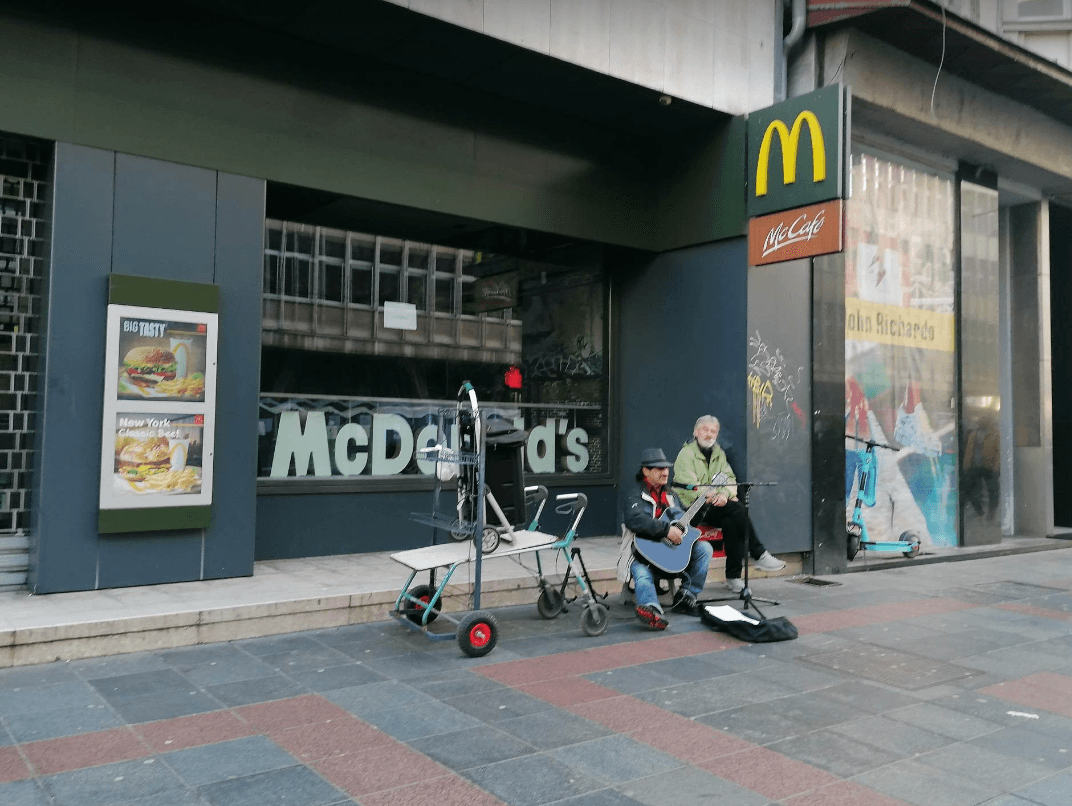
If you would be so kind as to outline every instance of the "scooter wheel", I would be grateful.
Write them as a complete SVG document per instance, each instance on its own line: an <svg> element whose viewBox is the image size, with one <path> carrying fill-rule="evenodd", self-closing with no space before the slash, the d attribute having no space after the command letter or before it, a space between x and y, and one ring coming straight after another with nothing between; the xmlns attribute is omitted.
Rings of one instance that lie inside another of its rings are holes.
<svg viewBox="0 0 1072 806"><path fill-rule="evenodd" d="M907 558L915 558L920 552L921 541L917 533L913 531L905 531L900 536L900 541L912 544L912 548L902 553Z"/></svg>
<svg viewBox="0 0 1072 806"><path fill-rule="evenodd" d="M847 560L852 561L859 552L861 547L861 538L857 535L849 534L847 540Z"/></svg>
<svg viewBox="0 0 1072 806"><path fill-rule="evenodd" d="M582 613L581 622L582 631L588 636L592 637L600 635L606 631L609 620L609 612L607 608L601 604L597 603L588 603Z"/></svg>

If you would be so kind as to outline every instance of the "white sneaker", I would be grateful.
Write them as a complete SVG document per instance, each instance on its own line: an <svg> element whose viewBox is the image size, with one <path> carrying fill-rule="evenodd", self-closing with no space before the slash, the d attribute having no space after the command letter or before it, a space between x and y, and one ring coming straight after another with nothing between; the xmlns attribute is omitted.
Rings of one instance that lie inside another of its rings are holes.
<svg viewBox="0 0 1072 806"><path fill-rule="evenodd" d="M727 578L725 581L725 587L732 592L739 593L743 590L745 586L743 580L739 578Z"/></svg>
<svg viewBox="0 0 1072 806"><path fill-rule="evenodd" d="M761 557L754 561L753 566L755 569L766 572L774 572L782 570L786 567L786 563L776 558L769 553L765 551Z"/></svg>

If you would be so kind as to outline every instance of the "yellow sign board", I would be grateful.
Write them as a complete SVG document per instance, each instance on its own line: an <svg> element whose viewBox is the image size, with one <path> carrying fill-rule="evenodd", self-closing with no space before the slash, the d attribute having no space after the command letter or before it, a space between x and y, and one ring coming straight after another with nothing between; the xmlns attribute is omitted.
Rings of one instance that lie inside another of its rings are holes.
<svg viewBox="0 0 1072 806"><path fill-rule="evenodd" d="M854 298L846 298L846 338L850 340L865 341L950 352L954 351L955 322L953 314L887 305Z"/></svg>

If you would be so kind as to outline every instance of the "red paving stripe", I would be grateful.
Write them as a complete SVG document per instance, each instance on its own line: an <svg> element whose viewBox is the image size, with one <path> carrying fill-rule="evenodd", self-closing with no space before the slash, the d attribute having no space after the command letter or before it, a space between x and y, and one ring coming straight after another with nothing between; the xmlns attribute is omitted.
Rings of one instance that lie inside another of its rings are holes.
<svg viewBox="0 0 1072 806"><path fill-rule="evenodd" d="M15 747L0 747L0 784L31 777L32 773L24 760Z"/></svg>
<svg viewBox="0 0 1072 806"><path fill-rule="evenodd" d="M619 696L619 693L580 677L573 677L560 680L543 681L536 683L517 686L518 690L559 707L568 707L576 704L595 701Z"/></svg>
<svg viewBox="0 0 1072 806"><path fill-rule="evenodd" d="M1072 621L1072 614L1064 611L1037 607L1013 602L996 604L994 607L1016 612L1062 621Z"/></svg>
<svg viewBox="0 0 1072 806"><path fill-rule="evenodd" d="M257 730L228 711L217 711L135 725L133 729L157 752L167 752L240 738L255 734Z"/></svg>
<svg viewBox="0 0 1072 806"><path fill-rule="evenodd" d="M698 766L724 779L756 792L772 800L779 800L793 795L810 792L822 787L840 782L839 778L833 774L762 747L756 747L746 751L708 761Z"/></svg>
<svg viewBox="0 0 1072 806"><path fill-rule="evenodd" d="M993 685L982 688L978 692L1024 706L1072 717L1072 679L1056 674L1042 673L1030 675L1021 679Z"/></svg>
<svg viewBox="0 0 1072 806"><path fill-rule="evenodd" d="M570 653L487 665L474 670L494 680L515 687L545 681L555 680L655 661L696 655L741 645L741 642L715 632L695 633L661 637L635 643L613 645Z"/></svg>
<svg viewBox="0 0 1072 806"><path fill-rule="evenodd" d="M808 794L789 798L783 801L784 806L911 806L903 801L882 794L856 783L849 781L841 781Z"/></svg>
<svg viewBox="0 0 1072 806"><path fill-rule="evenodd" d="M843 610L817 613L795 617L793 621L801 635L827 632L844 628L888 623L924 615L935 615L975 608L979 605L937 597L888 604L868 606Z"/></svg>
<svg viewBox="0 0 1072 806"><path fill-rule="evenodd" d="M331 722L271 730L268 735L271 739L304 763L319 761L334 756L360 752L380 746L385 742L385 735L373 727L352 717L332 719Z"/></svg>
<svg viewBox="0 0 1072 806"><path fill-rule="evenodd" d="M145 742L129 728L124 727L56 739L33 742L21 745L21 749L38 774L49 774L145 757L151 754L151 750Z"/></svg>
<svg viewBox="0 0 1072 806"><path fill-rule="evenodd" d="M1029 676L1024 679L1042 687L1049 689L1059 694L1072 695L1072 676L1064 675L1051 672L1041 672Z"/></svg>
<svg viewBox="0 0 1072 806"><path fill-rule="evenodd" d="M333 719L352 718L346 710L317 695L304 695L297 697L258 704L233 708L232 712L265 732L277 729L294 727L300 725L324 723Z"/></svg>
<svg viewBox="0 0 1072 806"><path fill-rule="evenodd" d="M465 780L460 778L435 779L430 783L424 782L401 787L389 791L366 795L361 798L361 806L502 806L503 802Z"/></svg>
<svg viewBox="0 0 1072 806"><path fill-rule="evenodd" d="M381 746L348 755L334 756L312 763L313 767L328 781L351 796L359 798L365 804L367 795L413 784L426 784L431 792L439 785L431 783L436 779L457 777L455 773L427 757L385 736Z"/></svg>

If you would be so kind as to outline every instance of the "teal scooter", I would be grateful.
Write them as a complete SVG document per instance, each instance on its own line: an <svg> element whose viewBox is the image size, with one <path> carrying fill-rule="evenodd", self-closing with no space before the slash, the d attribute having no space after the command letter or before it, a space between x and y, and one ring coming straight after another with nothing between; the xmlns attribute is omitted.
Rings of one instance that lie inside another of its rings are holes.
<svg viewBox="0 0 1072 806"><path fill-rule="evenodd" d="M864 506L873 507L876 502L878 467L876 455L873 450L877 447L895 451L900 450L892 446L861 438L847 433L846 437L862 444L864 448L855 452L857 459L858 490L851 516L847 525L847 559L852 561L861 550L902 553L906 558L914 558L919 554L921 541L917 533L910 530L902 532L897 541L873 541L869 538L862 512ZM852 480L849 480L847 494L851 492Z"/></svg>

